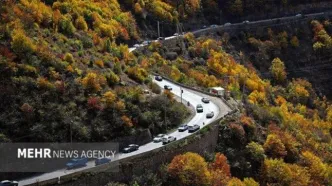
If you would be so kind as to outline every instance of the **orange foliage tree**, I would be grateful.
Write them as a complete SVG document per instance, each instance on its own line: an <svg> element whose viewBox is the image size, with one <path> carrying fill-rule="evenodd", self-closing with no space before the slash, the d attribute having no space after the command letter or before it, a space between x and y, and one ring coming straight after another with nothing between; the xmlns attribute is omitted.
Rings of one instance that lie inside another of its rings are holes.
<svg viewBox="0 0 332 186"><path fill-rule="evenodd" d="M187 152L186 154L180 155L175 156L172 161L169 165L167 171L170 177L175 181L177 185L188 185L186 186L195 185L210 185L211 175L208 169L208 165L202 157L195 153Z"/></svg>

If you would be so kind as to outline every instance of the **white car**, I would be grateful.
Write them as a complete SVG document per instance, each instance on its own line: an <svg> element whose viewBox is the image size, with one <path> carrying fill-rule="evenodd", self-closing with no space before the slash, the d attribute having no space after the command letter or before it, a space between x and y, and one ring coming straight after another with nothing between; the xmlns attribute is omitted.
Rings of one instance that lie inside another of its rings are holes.
<svg viewBox="0 0 332 186"><path fill-rule="evenodd" d="M150 91L146 89L142 91L144 92L142 93L146 94L150 94Z"/></svg>
<svg viewBox="0 0 332 186"><path fill-rule="evenodd" d="M171 142L176 141L176 137L172 136L167 136L165 135L162 139L162 141L163 145L167 144Z"/></svg>
<svg viewBox="0 0 332 186"><path fill-rule="evenodd" d="M140 47L140 44L135 44L133 45L135 48Z"/></svg>
<svg viewBox="0 0 332 186"><path fill-rule="evenodd" d="M161 142L163 138L165 135L166 134L158 134L157 136L153 138L153 142L157 143Z"/></svg>
<svg viewBox="0 0 332 186"><path fill-rule="evenodd" d="M224 24L224 26L228 26L232 24L228 22Z"/></svg>
<svg viewBox="0 0 332 186"><path fill-rule="evenodd" d="M18 182L16 181L4 180L0 182L0 186L18 186Z"/></svg>
<svg viewBox="0 0 332 186"><path fill-rule="evenodd" d="M250 23L248 22L250 21L246 20L242 22L245 24Z"/></svg>

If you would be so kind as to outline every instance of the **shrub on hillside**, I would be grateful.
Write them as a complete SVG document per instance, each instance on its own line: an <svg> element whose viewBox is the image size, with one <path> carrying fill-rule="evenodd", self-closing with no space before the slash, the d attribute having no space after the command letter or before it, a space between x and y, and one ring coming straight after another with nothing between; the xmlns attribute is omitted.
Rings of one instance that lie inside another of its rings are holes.
<svg viewBox="0 0 332 186"><path fill-rule="evenodd" d="M12 38L11 46L14 52L18 55L22 56L26 56L35 52L36 50L36 46L30 38L26 36L25 32L23 30L19 29L15 29L12 34L11 36Z"/></svg>
<svg viewBox="0 0 332 186"><path fill-rule="evenodd" d="M161 92L161 89L156 83L152 82L150 84L150 89L151 89L153 93L158 94L162 93Z"/></svg>
<svg viewBox="0 0 332 186"><path fill-rule="evenodd" d="M88 26L83 16L80 16L76 19L75 24L76 28L80 30L86 31L88 30Z"/></svg>
<svg viewBox="0 0 332 186"><path fill-rule="evenodd" d="M73 55L70 53L66 53L64 57L64 60L69 63L74 63L75 61Z"/></svg>
<svg viewBox="0 0 332 186"><path fill-rule="evenodd" d="M59 21L59 31L64 34L71 35L73 35L76 30L76 29L73 24L70 16L61 16L61 17Z"/></svg>
<svg viewBox="0 0 332 186"><path fill-rule="evenodd" d="M148 74L146 70L137 66L133 67L128 68L127 73L129 77L137 81L137 82L142 83L144 82L145 78L147 78Z"/></svg>

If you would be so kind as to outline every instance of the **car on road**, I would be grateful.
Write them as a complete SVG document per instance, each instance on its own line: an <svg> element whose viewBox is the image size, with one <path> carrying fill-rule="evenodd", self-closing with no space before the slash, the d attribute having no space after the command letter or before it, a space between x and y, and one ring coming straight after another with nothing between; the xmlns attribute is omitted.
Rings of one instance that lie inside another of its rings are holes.
<svg viewBox="0 0 332 186"><path fill-rule="evenodd" d="M142 93L149 95L150 93L150 91L146 89L142 91L144 92Z"/></svg>
<svg viewBox="0 0 332 186"><path fill-rule="evenodd" d="M224 26L228 26L232 24L228 22L224 24Z"/></svg>
<svg viewBox="0 0 332 186"><path fill-rule="evenodd" d="M297 14L296 17L302 17L302 14Z"/></svg>
<svg viewBox="0 0 332 186"><path fill-rule="evenodd" d="M174 33L173 37L174 36L180 36L180 34L178 33Z"/></svg>
<svg viewBox="0 0 332 186"><path fill-rule="evenodd" d="M214 116L214 112L212 111L206 114L206 118L213 118Z"/></svg>
<svg viewBox="0 0 332 186"><path fill-rule="evenodd" d="M207 27L208 26L204 25L200 28L204 29L207 28Z"/></svg>
<svg viewBox="0 0 332 186"><path fill-rule="evenodd" d="M210 25L211 28L215 28L219 26L215 24L212 25Z"/></svg>
<svg viewBox="0 0 332 186"><path fill-rule="evenodd" d="M184 125L180 125L180 127L178 129L179 132L183 132L187 130L188 129L188 125L186 124L182 124Z"/></svg>
<svg viewBox="0 0 332 186"><path fill-rule="evenodd" d="M198 113L203 112L203 106L200 104L199 103L196 107L196 110Z"/></svg>
<svg viewBox="0 0 332 186"><path fill-rule="evenodd" d="M172 87L168 85L164 85L164 89L167 90L172 90Z"/></svg>
<svg viewBox="0 0 332 186"><path fill-rule="evenodd" d="M95 160L95 165L97 166L103 164L105 164L111 162L111 158L110 158L104 157L106 158L99 158Z"/></svg>
<svg viewBox="0 0 332 186"><path fill-rule="evenodd" d="M248 22L250 21L246 20L242 22L245 24L250 23Z"/></svg>
<svg viewBox="0 0 332 186"><path fill-rule="evenodd" d="M196 124L192 126L189 126L188 128L188 132L191 133L195 132L200 129L200 126Z"/></svg>
<svg viewBox="0 0 332 186"><path fill-rule="evenodd" d="M204 103L209 103L210 101L208 98L204 97L200 100Z"/></svg>
<svg viewBox="0 0 332 186"><path fill-rule="evenodd" d="M123 153L129 153L135 151L139 149L139 145L135 144L129 144L131 145L127 145L129 146L123 149Z"/></svg>
<svg viewBox="0 0 332 186"><path fill-rule="evenodd" d="M167 144L171 142L176 141L176 137L172 136L164 136L162 139L162 141L163 145Z"/></svg>
<svg viewBox="0 0 332 186"><path fill-rule="evenodd" d="M160 81L162 81L164 79L160 76L155 76L155 80Z"/></svg>
<svg viewBox="0 0 332 186"><path fill-rule="evenodd" d="M157 143L161 142L163 137L166 135L164 134L158 134L157 136L153 138L153 142Z"/></svg>
<svg viewBox="0 0 332 186"><path fill-rule="evenodd" d="M166 39L163 37L158 37L157 40L161 41Z"/></svg>
<svg viewBox="0 0 332 186"><path fill-rule="evenodd" d="M18 186L18 182L16 181L4 180L0 182L0 186Z"/></svg>
<svg viewBox="0 0 332 186"><path fill-rule="evenodd" d="M153 41L147 40L145 41L144 42L143 40L142 45L148 45Z"/></svg>
<svg viewBox="0 0 332 186"><path fill-rule="evenodd" d="M133 45L135 48L140 47L140 44L135 44Z"/></svg>
<svg viewBox="0 0 332 186"><path fill-rule="evenodd" d="M66 164L67 169L71 169L81 167L87 166L86 165L88 161L88 158L75 158L73 159L72 159L68 162Z"/></svg>

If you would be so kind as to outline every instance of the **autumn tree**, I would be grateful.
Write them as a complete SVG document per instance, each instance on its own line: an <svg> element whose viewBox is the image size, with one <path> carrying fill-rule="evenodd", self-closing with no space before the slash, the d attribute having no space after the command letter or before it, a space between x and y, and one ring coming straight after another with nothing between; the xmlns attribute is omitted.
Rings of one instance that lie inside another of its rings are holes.
<svg viewBox="0 0 332 186"><path fill-rule="evenodd" d="M272 76L277 83L282 83L286 80L287 76L285 69L285 65L284 64L279 58L275 58L272 62L270 69L270 74L271 72Z"/></svg>
<svg viewBox="0 0 332 186"><path fill-rule="evenodd" d="M234 177L232 178L231 178L227 184L227 186L246 186L241 180L235 177Z"/></svg>
<svg viewBox="0 0 332 186"><path fill-rule="evenodd" d="M30 38L25 34L24 30L20 29L15 29L12 33L11 38L12 36L11 46L14 52L19 55L22 56L26 56L35 52L37 48L36 46Z"/></svg>
<svg viewBox="0 0 332 186"><path fill-rule="evenodd" d="M83 16L80 16L76 19L75 24L76 28L80 30L86 31L88 30L88 26Z"/></svg>
<svg viewBox="0 0 332 186"><path fill-rule="evenodd" d="M312 152L306 151L302 153L302 164L307 167L308 167L309 172L315 184L320 185L326 183L328 179L327 176L327 165L322 162L320 158L315 155Z"/></svg>
<svg viewBox="0 0 332 186"><path fill-rule="evenodd" d="M89 73L82 79L82 83L85 88L92 91L96 92L101 90L103 85L105 85L107 79L94 73Z"/></svg>
<svg viewBox="0 0 332 186"><path fill-rule="evenodd" d="M107 91L103 96L103 101L106 105L108 107L112 107L115 103L116 99L116 95L115 93L111 91Z"/></svg>
<svg viewBox="0 0 332 186"><path fill-rule="evenodd" d="M225 185L230 178L231 176L230 170L230 166L228 164L226 156L222 155L224 154L216 153L214 162L210 164L211 179L212 185L216 185L214 186L221 185Z"/></svg>
<svg viewBox="0 0 332 186"><path fill-rule="evenodd" d="M255 142L251 142L246 146L246 150L247 152L253 160L260 162L260 161L264 160L265 156L266 158L264 148L259 144Z"/></svg>
<svg viewBox="0 0 332 186"><path fill-rule="evenodd" d="M269 184L290 185L292 178L292 174L291 170L286 163L282 162L284 161L280 159L265 159L262 173L263 173L263 177L268 184Z"/></svg>
<svg viewBox="0 0 332 186"><path fill-rule="evenodd" d="M202 157L195 153L187 152L187 153L180 155L175 156L172 161L169 165L167 171L170 177L174 180L177 185L185 185L189 186L196 185L209 185L211 177L211 175L208 169L208 165Z"/></svg>
<svg viewBox="0 0 332 186"><path fill-rule="evenodd" d="M287 152L284 145L277 135L273 134L269 134L266 141L263 146L266 153L269 157L276 158L282 158L286 156L287 154Z"/></svg>
<svg viewBox="0 0 332 186"><path fill-rule="evenodd" d="M245 186L259 186L259 182L258 184L253 178L244 178L243 182Z"/></svg>
<svg viewBox="0 0 332 186"><path fill-rule="evenodd" d="M235 0L233 1L234 0L230 1L229 10L232 15L234 15L241 16L243 13L243 1L241 0Z"/></svg>

